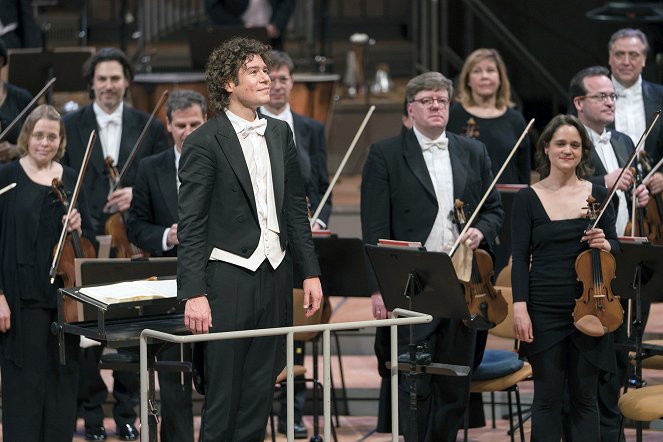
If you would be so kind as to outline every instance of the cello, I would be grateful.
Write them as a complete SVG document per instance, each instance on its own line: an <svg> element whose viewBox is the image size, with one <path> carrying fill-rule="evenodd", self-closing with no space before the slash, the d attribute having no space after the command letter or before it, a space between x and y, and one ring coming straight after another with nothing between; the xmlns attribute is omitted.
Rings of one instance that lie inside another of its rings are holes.
<svg viewBox="0 0 663 442"><path fill-rule="evenodd" d="M132 149L130 154L121 171L119 173L112 157L107 157L104 161L108 172L110 183L109 195L122 187L122 179L126 174L136 157L139 151L143 141L156 115L165 103L168 97L169 91L165 90L161 96L138 138ZM105 233L112 236L111 246L116 250L116 257L121 258L135 258L148 255L130 242L127 235L125 222L122 213L116 210L113 214L108 217L105 224Z"/></svg>

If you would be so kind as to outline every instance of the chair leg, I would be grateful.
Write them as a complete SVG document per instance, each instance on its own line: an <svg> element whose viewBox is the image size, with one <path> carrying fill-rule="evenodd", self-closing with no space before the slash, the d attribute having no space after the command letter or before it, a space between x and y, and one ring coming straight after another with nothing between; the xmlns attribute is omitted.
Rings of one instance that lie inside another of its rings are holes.
<svg viewBox="0 0 663 442"><path fill-rule="evenodd" d="M525 442L524 429L524 423L520 398L519 389L517 385L515 387L516 400L518 416L519 429L521 442Z"/></svg>
<svg viewBox="0 0 663 442"><path fill-rule="evenodd" d="M337 332L332 332L335 340L337 355L338 362L341 381L342 395L343 404L347 413L349 413L349 405L345 380L344 375L342 360L342 353L339 338ZM337 425L338 427L338 410L336 413Z"/></svg>
<svg viewBox="0 0 663 442"><path fill-rule="evenodd" d="M491 398L491 403L492 423L492 428L496 430L496 409L495 396L495 392L491 392L490 394Z"/></svg>
<svg viewBox="0 0 663 442"><path fill-rule="evenodd" d="M274 412L273 407L272 407L269 418L270 422L271 436L272 442L276 442L276 438L275 433L276 435L274 420Z"/></svg>
<svg viewBox="0 0 663 442"><path fill-rule="evenodd" d="M336 392L333 375L333 370L330 369L330 374L331 386L330 390L331 394L331 398L332 412L336 420L336 427L340 426L339 420L339 416L337 400Z"/></svg>
<svg viewBox="0 0 663 442"><path fill-rule="evenodd" d="M508 405L509 423L510 428L513 428L514 423L513 422L513 410L512 399L511 395L512 391L510 388L507 392L508 401ZM515 438L513 432L511 432L510 438L511 442L515 442Z"/></svg>

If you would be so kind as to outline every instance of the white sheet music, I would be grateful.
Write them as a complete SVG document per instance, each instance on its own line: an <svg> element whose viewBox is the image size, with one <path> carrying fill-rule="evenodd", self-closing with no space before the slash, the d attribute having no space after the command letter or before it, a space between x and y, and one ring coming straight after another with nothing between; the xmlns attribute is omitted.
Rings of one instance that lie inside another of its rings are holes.
<svg viewBox="0 0 663 442"><path fill-rule="evenodd" d="M144 280L124 282L100 286L80 288L79 292L106 304L147 300L162 298L175 298L177 295L177 287L175 278L170 280L162 280L152 281Z"/></svg>

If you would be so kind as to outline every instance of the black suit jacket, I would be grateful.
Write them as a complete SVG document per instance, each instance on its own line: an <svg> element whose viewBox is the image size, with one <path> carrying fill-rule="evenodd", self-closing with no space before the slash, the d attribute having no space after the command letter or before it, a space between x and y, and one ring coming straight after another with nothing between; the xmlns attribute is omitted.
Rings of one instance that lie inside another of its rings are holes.
<svg viewBox="0 0 663 442"><path fill-rule="evenodd" d="M633 142L629 136L613 129L608 129L611 134L610 142L615 153L619 167L623 167L633 153L635 147ZM605 187L605 175L613 171L607 171L604 166L600 158L596 152L594 146L592 146L591 165L594 170L593 175L587 178L591 182Z"/></svg>
<svg viewBox="0 0 663 442"><path fill-rule="evenodd" d="M163 251L162 242L164 230L177 222L177 210L178 198L176 180L175 153L173 147L163 152L144 158L139 164L136 182L133 187L133 197L127 221L127 232L129 240L138 247L157 256L177 256L177 247L165 252Z"/></svg>
<svg viewBox="0 0 663 442"><path fill-rule="evenodd" d="M249 0L205 0L205 8L212 21L217 25L243 25L241 17L248 7ZM277 27L282 35L284 34L289 18L294 8L294 0L270 0L270 4L272 8L272 14L270 23Z"/></svg>
<svg viewBox="0 0 663 442"><path fill-rule="evenodd" d="M438 205L432 181L425 162L421 148L412 129L400 135L372 145L363 170L361 190L361 216L363 240L368 244L376 244L379 239L389 239L425 242L431 230L438 212ZM446 132L449 142L449 150L453 177L454 197L467 204L466 215L470 216L493 180L490 161L485 145L475 140ZM473 225L482 232L488 244L494 241L502 223L504 214L498 192L493 188ZM372 280L371 292L378 289L376 281Z"/></svg>
<svg viewBox="0 0 663 442"><path fill-rule="evenodd" d="M8 48L26 48L41 47L42 43L40 27L36 24L33 14L31 0L0 0L0 20L5 26L11 23L17 23L18 27L14 30L0 37Z"/></svg>
<svg viewBox="0 0 663 442"><path fill-rule="evenodd" d="M84 180L84 185L88 198L88 203L94 226L94 230L99 234L104 232L105 222L108 215L103 213L103 209L108 197L110 186L107 170L104 161L104 156L99 137L97 136L86 172ZM92 104L85 106L77 111L64 116L64 120L67 137L67 147L61 163L70 166L76 170L80 170L91 131L96 130L98 135L98 127ZM118 171L121 171L130 154L133 147L149 118L149 114L129 107L125 105L123 110L121 139L118 166ZM121 187L132 187L136 179L136 172L140 159L162 151L169 147L164 127L160 120L154 119L152 124L133 163L121 181Z"/></svg>
<svg viewBox="0 0 663 442"><path fill-rule="evenodd" d="M304 182L306 194L309 198L312 213L316 210L329 186L327 163L327 151L324 127L319 121L292 112L293 118L295 137L299 161ZM331 194L319 214L319 219L328 225L332 207Z"/></svg>
<svg viewBox="0 0 663 442"><path fill-rule="evenodd" d="M185 299L207 293L206 270L211 251L215 247L246 258L250 257L258 244L260 232L255 201L249 172L239 140L228 117L222 112L199 128L186 138L180 163L179 175L181 183L178 204L178 238L180 242L178 253L178 298ZM319 275L320 271L314 249L308 222L303 184L295 145L287 123L268 117L262 117L267 119L265 137L270 159L275 201L282 247L293 254L294 260L305 277Z"/></svg>

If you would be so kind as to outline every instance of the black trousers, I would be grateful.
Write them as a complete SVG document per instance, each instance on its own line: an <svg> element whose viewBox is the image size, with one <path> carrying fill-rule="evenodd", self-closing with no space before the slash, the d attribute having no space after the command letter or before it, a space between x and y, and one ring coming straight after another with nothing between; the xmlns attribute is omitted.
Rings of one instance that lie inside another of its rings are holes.
<svg viewBox="0 0 663 442"><path fill-rule="evenodd" d="M79 397L79 416L84 418L86 428L103 424L104 415L102 406L108 395L108 389L100 374L99 363L104 347L100 345L84 349L81 361L81 377ZM128 424L135 425L137 417L137 409L139 402L140 381L138 372L114 370L113 375L114 380L112 393L115 400L113 415L115 422L118 427Z"/></svg>
<svg viewBox="0 0 663 442"><path fill-rule="evenodd" d="M532 425L531 442L551 441L559 442L562 436L562 412L564 397L568 390L570 432L572 439L585 442L596 442L600 440L599 416L597 396L599 369L594 366L583 357L573 343L569 336L549 349L528 357L533 368L534 396L532 408Z"/></svg>
<svg viewBox="0 0 663 442"><path fill-rule="evenodd" d="M161 442L193 442L192 380L191 373L164 372L158 371L161 404L161 426L160 430ZM192 361L192 349L190 344L184 344L183 346L177 345L168 346L157 355L159 361Z"/></svg>
<svg viewBox="0 0 663 442"><path fill-rule="evenodd" d="M224 442L263 441L266 425L272 403L276 375L285 365L284 337L263 337L254 339L211 341L207 343L205 354L205 372L206 392L202 414L200 442ZM221 261L210 261L207 268L208 294L212 315L212 332L244 330L277 327L286 323L286 298L292 296L292 286L288 282L285 262L274 270L266 261L254 272Z"/></svg>
<svg viewBox="0 0 663 442"><path fill-rule="evenodd" d="M59 359L58 337L50 332L51 323L58 319L55 310L35 308L21 308L23 363L20 367L10 360L2 361L2 408L3 442L71 442L75 430L76 414L76 394L78 382L78 362L75 357L67 357L67 365L61 365ZM70 356L79 351L78 339L68 339L66 346ZM12 322L12 327L16 326L16 322Z"/></svg>

